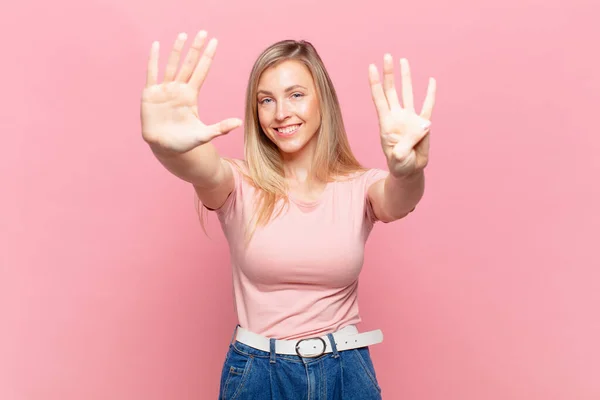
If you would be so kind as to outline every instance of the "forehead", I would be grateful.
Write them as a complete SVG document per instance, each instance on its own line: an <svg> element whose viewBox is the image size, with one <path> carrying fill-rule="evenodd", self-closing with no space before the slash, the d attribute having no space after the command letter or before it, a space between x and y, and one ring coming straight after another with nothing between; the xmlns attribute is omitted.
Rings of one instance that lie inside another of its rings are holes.
<svg viewBox="0 0 600 400"><path fill-rule="evenodd" d="M259 80L258 89L271 90L285 90L287 87L298 84L309 88L313 86L313 78L308 68L301 62L294 60L287 60L270 67L263 72Z"/></svg>

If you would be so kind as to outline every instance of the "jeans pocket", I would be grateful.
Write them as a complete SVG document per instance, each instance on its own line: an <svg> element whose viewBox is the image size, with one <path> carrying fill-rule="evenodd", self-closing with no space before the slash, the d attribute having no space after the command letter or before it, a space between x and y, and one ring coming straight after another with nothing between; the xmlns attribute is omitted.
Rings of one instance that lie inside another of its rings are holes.
<svg viewBox="0 0 600 400"><path fill-rule="evenodd" d="M368 347L361 347L363 348L354 349L355 354L359 361L360 366L361 365L364 372L366 374L373 385L380 394L382 390L377 380L375 371Z"/></svg>
<svg viewBox="0 0 600 400"><path fill-rule="evenodd" d="M230 349L223 367L221 378L221 388L219 398L219 400L233 400L238 397L242 390L252 367L253 357L248 355L241 354L232 347Z"/></svg>

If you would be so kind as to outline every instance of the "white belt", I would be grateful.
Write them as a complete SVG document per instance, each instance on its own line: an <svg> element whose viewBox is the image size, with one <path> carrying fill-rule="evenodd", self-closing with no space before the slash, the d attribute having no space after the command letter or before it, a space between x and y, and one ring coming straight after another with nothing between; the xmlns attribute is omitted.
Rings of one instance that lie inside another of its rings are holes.
<svg viewBox="0 0 600 400"><path fill-rule="evenodd" d="M317 357L323 354L332 352L332 348L328 336L320 336L296 340L285 340L277 339L275 342L275 353L287 355L298 355L302 357ZM360 333L354 325L350 325L332 333L338 351L359 348L383 342L383 334L381 330L376 330ZM235 337L237 341L259 350L270 352L270 339L266 337L252 332L238 325Z"/></svg>

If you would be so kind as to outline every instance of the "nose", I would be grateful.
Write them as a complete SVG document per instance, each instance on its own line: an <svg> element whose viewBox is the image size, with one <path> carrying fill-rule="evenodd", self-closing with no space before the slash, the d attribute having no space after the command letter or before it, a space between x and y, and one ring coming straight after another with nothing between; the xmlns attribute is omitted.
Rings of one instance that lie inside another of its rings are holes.
<svg viewBox="0 0 600 400"><path fill-rule="evenodd" d="M276 114L276 119L282 121L291 115L290 114L289 106L286 101L281 101L277 103Z"/></svg>

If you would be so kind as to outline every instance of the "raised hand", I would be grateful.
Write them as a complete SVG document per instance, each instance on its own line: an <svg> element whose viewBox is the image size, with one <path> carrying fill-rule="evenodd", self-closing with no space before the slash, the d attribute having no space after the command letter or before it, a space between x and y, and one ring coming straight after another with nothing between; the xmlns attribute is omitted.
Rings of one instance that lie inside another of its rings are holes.
<svg viewBox="0 0 600 400"><path fill-rule="evenodd" d="M431 115L435 101L436 81L430 78L426 97L420 115L416 114L413 102L413 94L411 77L409 65L407 59L401 59L402 97L402 106L399 101L394 82L394 70L392 56L387 53L384 57L384 85L380 83L378 68L373 64L369 66L369 78L372 96L379 120L381 142L384 153L386 157L390 174L399 178L408 176L420 172L426 167L429 157Z"/></svg>
<svg viewBox="0 0 600 400"><path fill-rule="evenodd" d="M207 75L218 44L216 39L211 39L201 55L201 51L207 38L206 31L200 31L196 36L180 69L178 67L183 47L187 38L185 33L179 34L168 59L163 82L158 83L159 42L153 42L148 62L146 86L143 90L141 104L141 115L142 135L145 141L155 150L170 153L183 153L210 141L215 137L229 132L242 124L241 119L231 118L212 125L206 125L199 119L197 101L200 89Z"/></svg>

